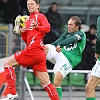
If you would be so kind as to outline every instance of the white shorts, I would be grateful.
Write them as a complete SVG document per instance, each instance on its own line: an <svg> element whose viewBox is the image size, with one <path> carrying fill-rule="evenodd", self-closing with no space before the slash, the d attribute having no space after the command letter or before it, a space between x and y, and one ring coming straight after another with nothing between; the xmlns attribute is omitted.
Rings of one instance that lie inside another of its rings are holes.
<svg viewBox="0 0 100 100"><path fill-rule="evenodd" d="M59 71L62 75L64 79L64 77L72 70L72 67L68 60L63 54L62 52L58 53L56 50L55 46L51 45L52 44L47 44L47 45L49 48L48 55L47 53L46 59L50 61L51 63L55 64L54 69L54 74Z"/></svg>
<svg viewBox="0 0 100 100"><path fill-rule="evenodd" d="M96 63L92 69L91 75L95 76L96 77L100 78L100 61L98 60L97 59Z"/></svg>

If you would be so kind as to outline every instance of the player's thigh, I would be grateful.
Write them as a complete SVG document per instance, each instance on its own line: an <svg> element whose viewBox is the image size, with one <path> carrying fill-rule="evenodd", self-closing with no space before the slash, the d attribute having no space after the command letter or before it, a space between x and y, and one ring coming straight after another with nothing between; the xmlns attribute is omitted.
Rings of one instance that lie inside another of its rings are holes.
<svg viewBox="0 0 100 100"><path fill-rule="evenodd" d="M97 59L96 63L92 69L91 75L95 76L96 77L100 78L100 61L98 60Z"/></svg>
<svg viewBox="0 0 100 100"><path fill-rule="evenodd" d="M63 79L63 75L58 71L55 73L54 80L57 80L62 81Z"/></svg>
<svg viewBox="0 0 100 100"><path fill-rule="evenodd" d="M100 78L96 77L91 75L90 78L89 78L87 83L86 86L87 87L91 89L95 89L100 83Z"/></svg>
<svg viewBox="0 0 100 100"><path fill-rule="evenodd" d="M92 89L95 89L100 83L100 61L96 61L96 63L92 69L91 75L90 78L89 78L87 83L86 86L87 90L88 88Z"/></svg>
<svg viewBox="0 0 100 100"><path fill-rule="evenodd" d="M35 50L31 48L26 48L28 49L22 50L14 54L14 56L17 62L22 66L24 67L22 68L28 67L26 66L31 66L40 64L43 60L46 62L46 55L43 49L37 48L39 49Z"/></svg>
<svg viewBox="0 0 100 100"><path fill-rule="evenodd" d="M60 58L56 59L56 63L54 67L54 74L57 74L55 73L60 72L62 74L63 78L72 70L72 67L67 58L61 53L60 52L60 56L59 54Z"/></svg>
<svg viewBox="0 0 100 100"><path fill-rule="evenodd" d="M57 71L55 74L54 79L54 85L58 84L61 85L63 78L63 74L62 76L61 72Z"/></svg>
<svg viewBox="0 0 100 100"><path fill-rule="evenodd" d="M15 66L19 65L15 59L14 55L13 55L11 56L10 56L8 60L4 63L4 66Z"/></svg>
<svg viewBox="0 0 100 100"><path fill-rule="evenodd" d="M45 56L44 58L41 62L36 64L30 67L33 69L34 73L37 77L41 83L42 87L43 86L49 83L50 81L49 82L49 77L47 71L46 65L46 61Z"/></svg>
<svg viewBox="0 0 100 100"><path fill-rule="evenodd" d="M49 49L47 49L48 53L47 52L46 59L48 60L52 63L55 62L51 60L53 59L56 59L57 55L58 57L58 52L56 50L55 46L50 44L48 44L45 46Z"/></svg>
<svg viewBox="0 0 100 100"><path fill-rule="evenodd" d="M39 80L42 86L44 86L48 84L50 82L49 77L47 72L36 71L38 72L35 73L37 73L37 77Z"/></svg>

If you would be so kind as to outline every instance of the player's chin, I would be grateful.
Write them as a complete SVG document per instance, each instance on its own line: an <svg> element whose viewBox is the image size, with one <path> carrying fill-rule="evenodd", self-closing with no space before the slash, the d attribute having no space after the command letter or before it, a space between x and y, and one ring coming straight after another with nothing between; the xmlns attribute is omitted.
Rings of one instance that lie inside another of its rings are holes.
<svg viewBox="0 0 100 100"><path fill-rule="evenodd" d="M68 29L68 33L71 33L70 29L69 31Z"/></svg>
<svg viewBox="0 0 100 100"><path fill-rule="evenodd" d="M73 31L69 30L68 29L68 33L75 33Z"/></svg>
<svg viewBox="0 0 100 100"><path fill-rule="evenodd" d="M29 10L29 13L33 13L34 11L33 10Z"/></svg>
<svg viewBox="0 0 100 100"><path fill-rule="evenodd" d="M34 13L35 11L35 9L31 8L27 10L29 10L29 13Z"/></svg>

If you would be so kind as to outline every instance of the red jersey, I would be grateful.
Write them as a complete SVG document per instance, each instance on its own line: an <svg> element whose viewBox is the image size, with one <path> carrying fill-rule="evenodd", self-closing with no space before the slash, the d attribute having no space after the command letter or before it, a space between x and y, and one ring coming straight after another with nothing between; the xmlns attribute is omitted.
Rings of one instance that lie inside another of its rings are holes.
<svg viewBox="0 0 100 100"><path fill-rule="evenodd" d="M46 55L44 51L44 46L42 40L43 42L43 38L46 32L47 34L50 30L50 24L49 24L47 19L44 15L39 12L34 12L36 13L31 14L27 20L26 19L26 23L27 31L24 33L22 33L22 37L25 42L27 45L26 49L20 51L14 54L14 56L17 62L24 67L31 66L35 73L36 70L41 71L45 71L43 72L47 71L46 66ZM38 25L38 28L34 28L31 26L32 22L32 21L36 21Z"/></svg>
<svg viewBox="0 0 100 100"><path fill-rule="evenodd" d="M32 45L33 47L34 45L34 48L40 47L39 48L43 47L43 43L42 43L44 35L46 34L44 33L49 33L50 29L50 24L48 22L47 18L44 16L46 15L44 15L39 12L35 12L35 13L30 14L29 18L26 20L26 24L27 30L25 33L22 33L22 37L25 42L27 45L28 46ZM31 25L32 21L36 21L38 25L38 28L33 28Z"/></svg>

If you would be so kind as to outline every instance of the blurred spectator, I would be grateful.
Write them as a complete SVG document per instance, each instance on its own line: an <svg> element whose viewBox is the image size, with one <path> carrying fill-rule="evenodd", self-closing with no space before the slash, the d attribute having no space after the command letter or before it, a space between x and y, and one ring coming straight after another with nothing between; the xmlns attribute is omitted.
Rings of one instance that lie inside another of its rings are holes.
<svg viewBox="0 0 100 100"><path fill-rule="evenodd" d="M21 8L20 8L22 16L23 15L29 15L29 13L27 7L27 2L26 4L27 0L19 0L19 3Z"/></svg>
<svg viewBox="0 0 100 100"><path fill-rule="evenodd" d="M51 26L51 30L50 34L47 35L53 34L51 36L51 40L50 41L52 42L56 40L59 36L59 34L63 33L62 29L61 31L62 21L61 16L58 12L58 4L55 2L53 2L48 10L45 14ZM49 40L48 39L48 41L49 41Z"/></svg>
<svg viewBox="0 0 100 100"><path fill-rule="evenodd" d="M85 49L83 53L83 57L82 61L75 69L83 70L81 69L86 70L91 70L93 66L95 63L95 51L96 37L96 25L92 24L90 27L90 29L87 33L86 31L86 36L87 40L86 41L86 45Z"/></svg>
<svg viewBox="0 0 100 100"><path fill-rule="evenodd" d="M18 5L16 0L0 0L0 10L2 13L0 17L2 17L2 23L7 23L5 24L14 23L15 17L19 14L19 10Z"/></svg>
<svg viewBox="0 0 100 100"><path fill-rule="evenodd" d="M4 32L0 32L0 58L6 57L6 34Z"/></svg>
<svg viewBox="0 0 100 100"><path fill-rule="evenodd" d="M21 47L21 39L20 35L16 34L13 34L13 36L12 47L13 53L14 53L19 51Z"/></svg>

